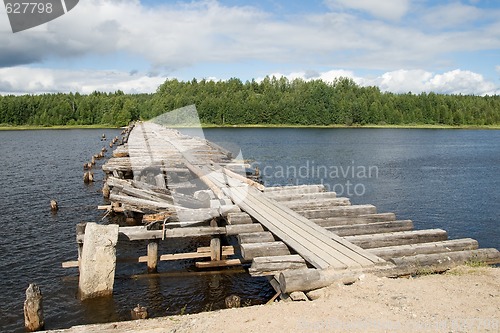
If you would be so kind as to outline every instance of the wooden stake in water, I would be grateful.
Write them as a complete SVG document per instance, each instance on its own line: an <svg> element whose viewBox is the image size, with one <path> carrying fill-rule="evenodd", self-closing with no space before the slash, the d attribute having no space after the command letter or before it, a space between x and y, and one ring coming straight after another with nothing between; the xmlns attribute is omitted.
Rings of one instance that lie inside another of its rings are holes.
<svg viewBox="0 0 500 333"><path fill-rule="evenodd" d="M39 331L44 329L44 321L42 300L43 298L41 292L39 288L36 284L30 284L26 291L26 299L24 303L24 309L25 327L26 331L31 332Z"/></svg>

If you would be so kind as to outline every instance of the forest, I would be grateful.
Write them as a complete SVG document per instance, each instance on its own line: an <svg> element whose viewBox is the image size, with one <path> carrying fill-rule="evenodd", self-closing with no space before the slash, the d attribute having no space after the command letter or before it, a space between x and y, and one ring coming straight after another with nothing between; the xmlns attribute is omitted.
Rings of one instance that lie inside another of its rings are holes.
<svg viewBox="0 0 500 333"><path fill-rule="evenodd" d="M500 96L448 95L432 93L398 94L383 92L377 87L361 87L349 78L339 78L330 83L319 80L306 81L299 79L289 80L285 78L267 77L258 83L254 80L243 82L235 77L226 81L199 80L183 81L168 79L152 94L125 94L121 91L110 93L95 92L88 95L76 93L64 93L16 96L12 95L0 96L0 126L41 126L88 125L123 126L134 120L147 120L169 111L192 104L196 105L202 124L218 126L245 125L296 125L317 126L340 125L348 126L361 125L420 125L483 126L500 124Z"/></svg>

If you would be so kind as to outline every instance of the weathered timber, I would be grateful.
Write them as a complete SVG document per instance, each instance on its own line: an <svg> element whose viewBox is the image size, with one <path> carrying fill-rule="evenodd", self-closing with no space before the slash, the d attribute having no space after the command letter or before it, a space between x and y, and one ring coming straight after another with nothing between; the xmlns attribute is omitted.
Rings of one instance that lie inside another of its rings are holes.
<svg viewBox="0 0 500 333"><path fill-rule="evenodd" d="M177 228L161 230L147 230L146 227L141 226L137 227L120 227L119 232L119 240L146 240L151 239L174 238L194 237L205 236L218 235L226 233L226 228L222 227L195 227Z"/></svg>
<svg viewBox="0 0 500 333"><path fill-rule="evenodd" d="M378 213L376 214L367 214L356 216L334 217L324 218L310 219L315 223L320 226L324 227L341 226L345 225L362 224L372 223L376 222L393 221L397 219L394 213Z"/></svg>
<svg viewBox="0 0 500 333"><path fill-rule="evenodd" d="M325 287L336 283L349 284L355 282L363 272L359 270L338 271L329 269L300 269L298 270L289 270L281 272L279 276L279 283L282 293L289 293L297 291L308 291Z"/></svg>
<svg viewBox="0 0 500 333"><path fill-rule="evenodd" d="M305 201L301 200L293 201L281 201L280 203L296 211L307 210L327 209L331 207L340 206L348 206L352 204L348 198L333 198L331 199L313 199Z"/></svg>
<svg viewBox="0 0 500 333"><path fill-rule="evenodd" d="M160 188L166 188L167 186L164 175L163 174L159 174L155 176L156 186Z"/></svg>
<svg viewBox="0 0 500 333"><path fill-rule="evenodd" d="M386 233L369 235L349 236L344 237L346 240L364 249L410 244L421 243L425 243L443 241L447 239L447 231L440 229L430 229L426 230L404 231L400 232Z"/></svg>
<svg viewBox="0 0 500 333"><path fill-rule="evenodd" d="M261 224L257 223L254 223L250 224L232 225L228 225L224 228L226 229L226 234L229 236L234 235L232 236L247 233L263 232L264 230Z"/></svg>
<svg viewBox="0 0 500 333"><path fill-rule="evenodd" d="M225 298L225 302L226 308L239 308L240 306L241 300L239 296L235 295L231 295Z"/></svg>
<svg viewBox="0 0 500 333"><path fill-rule="evenodd" d="M123 203L141 208L145 208L153 210L165 210L176 211L176 209L182 209L182 207L176 206L171 203L155 201L144 199L123 195L114 193L111 191L109 199L112 201Z"/></svg>
<svg viewBox="0 0 500 333"><path fill-rule="evenodd" d="M459 239L436 242L411 244L405 245L382 247L369 249L368 251L386 260L397 257L413 256L419 254L427 254L460 251L478 249L478 242L473 239L467 238L465 239Z"/></svg>
<svg viewBox="0 0 500 333"><path fill-rule="evenodd" d="M148 312L146 307L141 306L138 304L135 308L131 310L131 318L132 320L147 319L148 317Z"/></svg>
<svg viewBox="0 0 500 333"><path fill-rule="evenodd" d="M347 236L362 235L382 233L390 232L407 231L413 230L413 222L410 220L400 220L398 221L381 222L377 222L366 224L361 224L342 226L327 227L326 229L340 236Z"/></svg>
<svg viewBox="0 0 500 333"><path fill-rule="evenodd" d="M276 256L256 257L253 259L251 267L249 269L249 274L252 276L273 276L282 272L286 270L294 270L307 268L307 265L304 259L299 255L284 255L280 256Z"/></svg>
<svg viewBox="0 0 500 333"><path fill-rule="evenodd" d="M394 263L396 267L377 274L384 274L384 276L396 276L425 273L442 272L457 266L465 264L469 262L473 263L490 264L496 264L500 263L500 253L497 249L491 248L484 249L480 249L442 253L424 254L420 254L413 256L393 258L390 261Z"/></svg>
<svg viewBox="0 0 500 333"><path fill-rule="evenodd" d="M158 252L159 240L149 240L147 248L147 263L148 273L155 273L157 272L158 260L159 259Z"/></svg>
<svg viewBox="0 0 500 333"><path fill-rule="evenodd" d="M246 262L245 261L241 259L224 259L226 260L212 261L200 262L196 262L195 265L198 268L206 268L223 267L239 265L240 265Z"/></svg>
<svg viewBox="0 0 500 333"><path fill-rule="evenodd" d="M286 255L290 254L289 250L285 243L278 241L273 242L255 243L248 243L240 245L241 251L242 256L244 260L251 260L257 257L266 257L274 255L279 256Z"/></svg>
<svg viewBox="0 0 500 333"><path fill-rule="evenodd" d="M257 243L274 242L275 240L271 232L265 231L261 232L243 233L237 236L238 242L240 244L253 243Z"/></svg>
<svg viewBox="0 0 500 333"><path fill-rule="evenodd" d="M222 251L221 242L220 238L216 237L213 237L210 242L210 253L211 253L210 257L212 261L217 261L221 260L221 255Z"/></svg>
<svg viewBox="0 0 500 333"><path fill-rule="evenodd" d="M267 187L264 189L264 193L268 196L281 195L297 195L309 193L317 193L326 191L326 187L323 185L299 185L297 186L289 186Z"/></svg>
<svg viewBox="0 0 500 333"><path fill-rule="evenodd" d="M98 225L95 223L87 223L85 230L85 241L83 245L82 257L80 264L79 293L79 298L82 299L111 295L113 290L115 268L116 264L116 251L115 247L118 239L118 225Z"/></svg>
<svg viewBox="0 0 500 333"><path fill-rule="evenodd" d="M51 201L50 199L50 203L51 211L53 212L57 212L59 208L58 205L57 201L52 199Z"/></svg>
<svg viewBox="0 0 500 333"><path fill-rule="evenodd" d="M311 201L319 199L332 199L337 198L336 192L323 192L305 193L285 194L287 193L280 194L276 194L280 192L274 191L269 192L265 191L264 192L267 196L275 200L280 202L285 201L283 202L298 201Z"/></svg>
<svg viewBox="0 0 500 333"><path fill-rule="evenodd" d="M364 214L372 214L376 213L376 207L372 205L353 205L351 206L343 206L333 207L325 209L309 210L297 210L296 212L301 215L309 219L323 218L345 216L356 216Z"/></svg>
<svg viewBox="0 0 500 333"><path fill-rule="evenodd" d="M241 213L229 213L227 216L227 220L228 224L233 225L246 224L250 224L254 223L254 221L249 214L244 212L239 212Z"/></svg>
<svg viewBox="0 0 500 333"><path fill-rule="evenodd" d="M25 330L28 332L33 332L43 330L45 324L44 320L43 305L43 297L39 287L35 284L31 283L28 287L26 291L26 298L24 302L24 314Z"/></svg>
<svg viewBox="0 0 500 333"><path fill-rule="evenodd" d="M259 191L263 191L265 188L265 186L261 184L247 178L226 168L222 168L223 172L224 173L231 177L241 181L259 190Z"/></svg>

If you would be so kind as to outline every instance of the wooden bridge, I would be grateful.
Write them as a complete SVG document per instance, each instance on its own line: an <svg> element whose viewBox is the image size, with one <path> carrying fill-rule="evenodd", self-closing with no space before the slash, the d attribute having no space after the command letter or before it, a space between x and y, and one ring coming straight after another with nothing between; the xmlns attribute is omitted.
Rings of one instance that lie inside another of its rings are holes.
<svg viewBox="0 0 500 333"><path fill-rule="evenodd" d="M339 281L352 281L365 271L383 276L395 276L445 270L468 261L479 261L489 264L500 263L500 253L495 249L478 249L477 241L470 239L448 240L444 229L414 230L411 220L397 220L394 213L378 213L374 205L351 205L348 198L340 198L320 185L266 187L246 177L247 163L234 159L231 153L208 141L184 135L175 130L150 122L139 122L123 138L123 144L115 149L113 156L102 168L108 176L102 192L111 201L111 205L99 207L113 214L124 214L140 226L123 226L90 224L77 226L77 241L79 245L79 260L62 264L66 267L80 267L80 291L82 298L104 294L112 291L115 262L131 258L115 258L114 245L119 241L149 240L147 256L131 259L136 262L147 262L149 271L157 271L158 260L209 259L196 262L196 267L203 268L250 264L249 273L255 276L268 276L280 299L288 299L290 293L312 290ZM209 247L199 248L196 252L176 254L158 254L158 241L174 237L193 237L206 236L211 238ZM222 245L221 236L237 238L237 245ZM104 266L102 278L106 283L95 283L98 265ZM104 256L100 263L95 254L96 248L103 249Z"/></svg>

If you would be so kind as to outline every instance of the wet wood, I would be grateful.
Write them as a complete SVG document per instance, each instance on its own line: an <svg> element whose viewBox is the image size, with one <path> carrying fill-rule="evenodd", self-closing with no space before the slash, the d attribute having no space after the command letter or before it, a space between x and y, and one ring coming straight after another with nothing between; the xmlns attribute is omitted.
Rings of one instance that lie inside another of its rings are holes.
<svg viewBox="0 0 500 333"><path fill-rule="evenodd" d="M26 291L26 298L24 302L24 320L25 330L28 332L33 332L43 330L45 324L44 320L43 305L43 297L39 287L35 284L31 283Z"/></svg>

